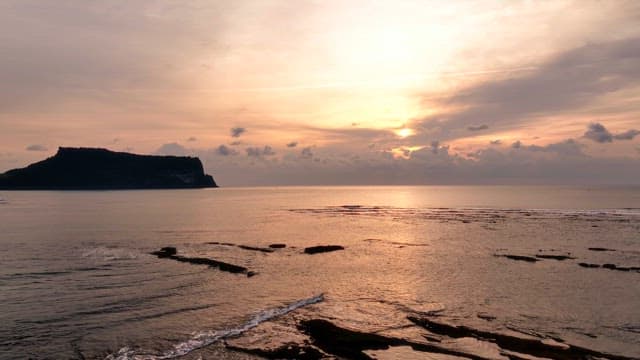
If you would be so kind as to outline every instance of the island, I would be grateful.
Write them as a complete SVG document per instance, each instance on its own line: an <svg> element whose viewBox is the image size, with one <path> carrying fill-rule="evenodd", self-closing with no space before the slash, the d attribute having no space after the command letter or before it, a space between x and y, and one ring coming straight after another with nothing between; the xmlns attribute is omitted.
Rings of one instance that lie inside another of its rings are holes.
<svg viewBox="0 0 640 360"><path fill-rule="evenodd" d="M133 189L173 189L218 187L212 176L205 174L201 161L197 157L141 155L123 152L116 152L101 148L82 148L60 147L54 156L20 169L14 169L0 175L0 190L100 190Z"/></svg>

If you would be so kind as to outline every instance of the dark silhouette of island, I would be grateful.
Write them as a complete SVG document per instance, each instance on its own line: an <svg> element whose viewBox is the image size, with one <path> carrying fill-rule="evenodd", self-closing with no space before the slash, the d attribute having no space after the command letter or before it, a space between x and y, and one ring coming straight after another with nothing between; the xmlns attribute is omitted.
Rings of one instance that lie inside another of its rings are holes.
<svg viewBox="0 0 640 360"><path fill-rule="evenodd" d="M213 177L204 173L201 161L197 157L140 155L122 152L115 152L100 148L80 148L60 147L54 156L20 169L14 169L0 175L0 189L5 190L98 190L121 189L172 189L217 187Z"/></svg>

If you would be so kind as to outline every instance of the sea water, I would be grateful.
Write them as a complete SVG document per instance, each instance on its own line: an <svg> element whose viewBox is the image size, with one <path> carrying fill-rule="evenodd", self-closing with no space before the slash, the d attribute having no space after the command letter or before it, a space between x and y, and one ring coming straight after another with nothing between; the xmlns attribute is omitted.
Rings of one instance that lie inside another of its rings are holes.
<svg viewBox="0 0 640 360"><path fill-rule="evenodd" d="M196 190L116 191L0 191L0 359L111 359L198 358L243 359L256 357L226 348L229 341L266 345L302 341L305 336L287 325L303 319L322 318L357 331L389 331L406 327L407 314L422 313L471 327L555 339L599 351L640 358L640 272L584 267L578 264L612 264L627 270L640 266L640 187L609 187L429 186L421 187L317 187L227 188ZM251 277L150 255L163 246L175 246L182 256L205 257L246 267L257 274ZM342 245L344 250L313 255L304 254L303 248L316 245ZM540 257L538 262L515 261L507 256L564 255L566 260ZM482 345L462 342L442 344L482 354ZM240 247L268 248L276 242L287 246L267 253Z"/></svg>

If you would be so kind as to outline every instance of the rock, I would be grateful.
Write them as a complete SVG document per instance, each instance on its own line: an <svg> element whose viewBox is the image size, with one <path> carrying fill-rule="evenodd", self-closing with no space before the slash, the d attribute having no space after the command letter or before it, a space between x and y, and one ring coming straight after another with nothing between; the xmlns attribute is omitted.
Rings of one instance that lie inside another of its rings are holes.
<svg viewBox="0 0 640 360"><path fill-rule="evenodd" d="M406 339L387 336L371 333L367 333L340 327L324 319L301 320L299 328L311 337L314 346L329 354L334 355L341 359L369 360L373 359L362 351L365 350L385 350L392 346L410 346L414 351L444 354L473 359L483 359L474 355L451 349L448 349L438 345L420 342L414 342Z"/></svg>
<svg viewBox="0 0 640 360"><path fill-rule="evenodd" d="M25 168L10 170L0 176L0 189L15 190L77 190L100 189L157 189L196 188L217 187L213 177L205 174L200 159L193 157L140 155L122 152L115 152L99 148L72 148L60 147L55 156L30 165Z"/></svg>
<svg viewBox="0 0 640 360"><path fill-rule="evenodd" d="M253 276L257 273L248 271L248 269L244 267L220 261L213 259L197 257L188 257L176 255L177 251L175 247L166 247L151 253L161 258L166 258L181 262L184 262L196 265L206 265L213 268L217 268L222 271L233 273L242 273L247 274L247 278ZM253 273L250 276L249 273Z"/></svg>
<svg viewBox="0 0 640 360"><path fill-rule="evenodd" d="M501 348L507 350L538 357L554 359L579 359L606 358L612 360L630 360L630 358L601 352L573 345L558 342L559 339L552 342L548 339L524 338L505 334L486 331L472 328L460 325L460 326L437 322L423 317L421 318L410 316L409 320L433 333L447 336L453 338L461 338L470 337L478 339L490 339Z"/></svg>
<svg viewBox="0 0 640 360"><path fill-rule="evenodd" d="M614 249L610 249L601 247L589 247L588 250L593 251L615 251Z"/></svg>
<svg viewBox="0 0 640 360"><path fill-rule="evenodd" d="M293 344L287 344L274 349L266 349L243 347L227 344L225 348L235 351L247 353L269 359L286 359L309 360L315 360L326 359L326 354L325 354L316 348L311 346L292 343Z"/></svg>
<svg viewBox="0 0 640 360"><path fill-rule="evenodd" d="M508 254L500 255L497 254L493 256L502 257L504 257L512 260L530 262L535 262L540 261L540 260L534 257L518 255L512 255Z"/></svg>
<svg viewBox="0 0 640 360"><path fill-rule="evenodd" d="M339 245L322 245L318 246L307 247L304 249L304 253L307 254L314 254L328 252L340 250L344 250L344 247Z"/></svg>
<svg viewBox="0 0 640 360"><path fill-rule="evenodd" d="M286 248L286 244L280 243L274 243L276 244L271 244L270 243L269 248L275 249Z"/></svg>
<svg viewBox="0 0 640 360"><path fill-rule="evenodd" d="M258 251L262 252L269 253L273 252L275 250L268 248L264 248L251 246L243 245L237 245L237 247L245 250Z"/></svg>
<svg viewBox="0 0 640 360"><path fill-rule="evenodd" d="M492 321L496 319L496 316L491 315L486 313L478 313L477 316L479 318L488 321Z"/></svg>
<svg viewBox="0 0 640 360"><path fill-rule="evenodd" d="M177 254L177 249L174 247L164 247L159 251L166 253L168 255L173 255Z"/></svg>
<svg viewBox="0 0 640 360"><path fill-rule="evenodd" d="M177 254L177 249L174 247L164 247L159 250L160 251L155 251L150 254L155 255L161 258L169 257Z"/></svg>
<svg viewBox="0 0 640 360"><path fill-rule="evenodd" d="M575 259L575 258L568 255L561 255L543 254L539 254L535 256L538 258L546 259L550 259L562 261L568 259Z"/></svg>
<svg viewBox="0 0 640 360"><path fill-rule="evenodd" d="M594 264L581 262L581 263L578 264L579 266L587 268L600 268L600 265L598 264Z"/></svg>

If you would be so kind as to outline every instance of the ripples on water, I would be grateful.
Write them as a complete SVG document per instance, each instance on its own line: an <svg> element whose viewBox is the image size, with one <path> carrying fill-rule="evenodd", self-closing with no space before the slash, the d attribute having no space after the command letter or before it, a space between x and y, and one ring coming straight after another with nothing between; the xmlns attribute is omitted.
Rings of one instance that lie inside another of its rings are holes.
<svg viewBox="0 0 640 360"><path fill-rule="evenodd" d="M289 342L301 344L310 339L298 327L306 319L324 319L347 328L410 339L431 339L449 348L490 356L504 351L484 342L451 339L419 329L407 320L408 315L419 315L484 330L553 339L608 352L640 358L639 272L619 270L640 266L640 209L632 207L640 201L638 189L567 189L565 199L558 188L522 189L444 188L280 188L276 189L217 189L212 191L4 192L0 198L0 303L0 358L174 358L256 358L225 347L272 347ZM177 246L180 255L210 258L243 266L258 273L253 278L155 257L148 253L166 245ZM302 253L303 247L323 244L342 244L346 250L309 256ZM411 350L401 346L374 355L380 358L406 358ZM267 248L272 243L285 243L288 247L270 252L254 251L251 247ZM536 258L539 262L516 261L495 255L508 254ZM616 269L581 267L580 263L617 265ZM559 261L536 255L566 255L571 258ZM588 248L605 248L612 251L595 251Z"/></svg>

